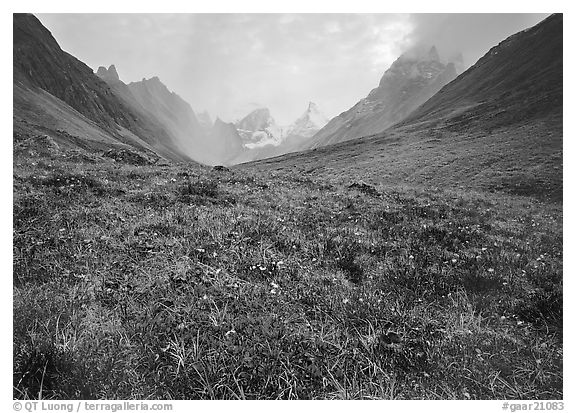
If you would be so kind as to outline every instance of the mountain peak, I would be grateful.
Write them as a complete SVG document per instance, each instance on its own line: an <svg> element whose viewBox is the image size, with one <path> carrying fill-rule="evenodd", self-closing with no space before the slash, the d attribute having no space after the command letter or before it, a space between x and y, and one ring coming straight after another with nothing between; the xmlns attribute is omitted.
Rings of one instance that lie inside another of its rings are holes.
<svg viewBox="0 0 576 413"><path fill-rule="evenodd" d="M163 84L162 83L158 76L154 76L148 79L147 80L144 76L142 79L142 83Z"/></svg>
<svg viewBox="0 0 576 413"><path fill-rule="evenodd" d="M314 111L318 110L317 106L314 102L310 101L308 105L308 111Z"/></svg>
<svg viewBox="0 0 576 413"><path fill-rule="evenodd" d="M436 48L436 46L432 46L429 51L427 56L428 60L432 61L436 61L439 62L440 60L438 52Z"/></svg>
<svg viewBox="0 0 576 413"><path fill-rule="evenodd" d="M100 66L97 70L96 75L102 79L107 82L116 82L120 81L120 79L115 66L113 63L112 66L111 64L107 70L104 66Z"/></svg>
<svg viewBox="0 0 576 413"><path fill-rule="evenodd" d="M288 127L288 135L294 135L308 138L314 135L319 130L328 123L328 119L322 114L315 103L310 101L307 109L293 124Z"/></svg>

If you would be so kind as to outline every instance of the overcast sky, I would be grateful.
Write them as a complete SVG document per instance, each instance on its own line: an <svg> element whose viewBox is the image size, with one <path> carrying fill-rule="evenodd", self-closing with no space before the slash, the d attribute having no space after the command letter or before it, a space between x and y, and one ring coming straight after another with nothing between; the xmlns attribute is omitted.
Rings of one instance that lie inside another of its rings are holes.
<svg viewBox="0 0 576 413"><path fill-rule="evenodd" d="M36 14L42 23L50 30L62 48L87 64L96 71L97 66L115 64L121 79L127 83L155 76L190 103L196 112L205 111L226 121L233 121L246 114L254 107L268 107L279 124L289 124L305 110L309 101L314 101L329 119L349 108L376 86L384 72L402 52L417 44L434 44L444 58L461 51L467 66L473 64L492 47L510 35L533 25L545 18L543 14L191 14Z"/></svg>

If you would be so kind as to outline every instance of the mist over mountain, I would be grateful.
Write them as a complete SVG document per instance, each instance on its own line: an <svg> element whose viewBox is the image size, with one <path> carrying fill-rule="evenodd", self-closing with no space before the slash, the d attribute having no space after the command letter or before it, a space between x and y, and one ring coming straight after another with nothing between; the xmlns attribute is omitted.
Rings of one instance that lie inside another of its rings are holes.
<svg viewBox="0 0 576 413"><path fill-rule="evenodd" d="M216 159L218 159L218 164L229 165L235 163L233 160L246 150L243 144L242 138L233 123L227 123L218 118L217 118L214 123L209 135L212 143L212 148L216 149Z"/></svg>
<svg viewBox="0 0 576 413"><path fill-rule="evenodd" d="M442 88L403 120L378 133L314 149L256 162L248 167L287 169L299 173L329 174L333 169L360 179L386 183L400 183L439 188L473 188L484 191L497 191L537 197L549 201L562 200L563 124L563 59L563 14L554 14L535 26L513 35L491 48L479 61ZM398 75L396 71L385 74L382 84L387 84Z"/></svg>
<svg viewBox="0 0 576 413"><path fill-rule="evenodd" d="M203 111L203 112L196 113L196 116L200 125L204 132L209 132L214 124L214 122L211 117L209 113L207 111Z"/></svg>
<svg viewBox="0 0 576 413"><path fill-rule="evenodd" d="M215 155L211 152L210 144L190 105L181 98L176 93L172 92L162 83L158 77L151 78L129 83L128 87L138 102L162 124L171 134L185 153L192 158L202 163L210 163L215 161Z"/></svg>
<svg viewBox="0 0 576 413"><path fill-rule="evenodd" d="M431 48L421 47L412 49L398 58L384 74L377 88L373 89L366 98L362 99L350 109L333 119L301 147L305 149L328 145L380 132L404 118L438 91L446 84L455 78L457 74L454 62L441 62L436 46Z"/></svg>

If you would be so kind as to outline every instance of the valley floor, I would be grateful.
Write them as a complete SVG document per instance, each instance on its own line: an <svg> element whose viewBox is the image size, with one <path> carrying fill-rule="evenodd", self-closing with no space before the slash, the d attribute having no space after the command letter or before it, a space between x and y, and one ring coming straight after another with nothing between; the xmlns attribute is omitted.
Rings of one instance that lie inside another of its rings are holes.
<svg viewBox="0 0 576 413"><path fill-rule="evenodd" d="M81 163L58 156L35 158L14 156L13 256L14 262L14 398L203 399L341 399L561 399L563 378L562 311L562 205L519 196L463 191L427 190L405 186L352 187L344 177L311 178L305 175L247 170L216 170L196 165L132 166L107 160Z"/></svg>

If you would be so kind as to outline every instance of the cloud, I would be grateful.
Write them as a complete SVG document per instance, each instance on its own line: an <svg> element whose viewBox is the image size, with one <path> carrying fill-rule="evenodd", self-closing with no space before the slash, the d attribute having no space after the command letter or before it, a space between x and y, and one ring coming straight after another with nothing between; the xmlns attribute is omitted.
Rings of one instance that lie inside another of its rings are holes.
<svg viewBox="0 0 576 413"><path fill-rule="evenodd" d="M537 23L545 18L547 14L414 14L409 17L414 29L408 36L408 44L412 46L424 44L429 45L436 45L441 57L448 58L462 52L465 66L471 66L492 47L511 35Z"/></svg>

